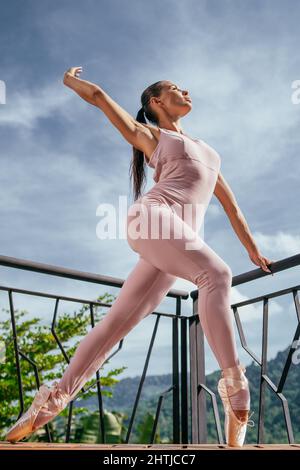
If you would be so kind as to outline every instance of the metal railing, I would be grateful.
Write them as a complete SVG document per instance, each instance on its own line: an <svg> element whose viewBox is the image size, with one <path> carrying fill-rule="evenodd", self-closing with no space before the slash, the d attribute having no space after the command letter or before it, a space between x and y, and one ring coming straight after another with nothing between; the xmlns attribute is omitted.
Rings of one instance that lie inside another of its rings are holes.
<svg viewBox="0 0 300 470"><path fill-rule="evenodd" d="M150 443L154 443L165 397L172 393L173 443L207 443L207 422L206 395L211 398L216 427L217 438L220 445L224 442L215 393L206 386L205 373L204 338L198 315L198 289L189 293L183 290L171 289L166 296L176 299L175 313L151 312L156 318L127 431L126 443L129 443L137 411L161 317L169 318L172 322L172 385L161 392L157 402L156 413ZM290 288L270 293L231 305L243 348L260 367L260 395L258 437L257 442L263 442L264 431L265 391L267 385L278 397L282 403L289 443L294 443L294 440L288 404L282 392L291 363L291 358L300 335L300 315L298 293L300 286L295 286ZM298 323L278 387L268 377L266 368L268 340L268 302L270 298L293 293ZM89 305L91 327L95 327L94 306L110 307L111 304L86 299L69 297L6 286L0 286L0 291L6 291L8 295L14 347L14 351L20 407L19 418L24 412L24 397L20 357L29 362L33 368L37 389L40 385L39 371L36 363L26 355L26 351L22 351L19 346L13 298L14 293L33 295L56 300L52 321L51 332L67 364L70 360L56 332L57 313L60 301L64 300ZM114 287L122 287L125 280L36 262L4 256L0 256L0 265L30 271ZM238 307L263 301L263 318L262 357L258 358L247 344L239 315ZM101 389L100 374L97 370L95 382L88 389L96 385L99 408L99 426L103 443L105 443L105 433L103 403ZM233 277L232 286L238 285L269 275L259 268ZM274 263L270 267L273 273L288 269L300 264L300 254ZM73 401L69 403L69 410L65 441L70 442L72 414L74 402L87 390L83 388ZM191 316L182 315L182 299L188 299L189 295L193 298L193 310ZM119 343L116 350L107 358L104 364L122 349L124 338ZM52 437L48 425L46 425L47 438L51 443ZM190 370L188 374L188 359Z"/></svg>

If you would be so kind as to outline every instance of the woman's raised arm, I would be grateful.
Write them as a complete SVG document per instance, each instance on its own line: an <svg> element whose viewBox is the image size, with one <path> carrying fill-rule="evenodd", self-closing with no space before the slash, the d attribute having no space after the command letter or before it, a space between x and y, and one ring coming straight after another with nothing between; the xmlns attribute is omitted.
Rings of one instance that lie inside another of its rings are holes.
<svg viewBox="0 0 300 470"><path fill-rule="evenodd" d="M65 85L72 89L82 98L86 101L102 110L111 122L120 132L127 141L136 148L142 151L154 145L154 139L153 135L146 124L140 123L107 94L101 87L91 82L78 78L78 76L82 71L82 67L71 67L64 75L63 82Z"/></svg>

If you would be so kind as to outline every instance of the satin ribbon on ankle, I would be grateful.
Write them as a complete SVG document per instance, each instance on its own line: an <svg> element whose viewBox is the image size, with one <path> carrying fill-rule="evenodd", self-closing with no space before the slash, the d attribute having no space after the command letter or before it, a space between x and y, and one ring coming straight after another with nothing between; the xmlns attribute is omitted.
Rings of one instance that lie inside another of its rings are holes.
<svg viewBox="0 0 300 470"><path fill-rule="evenodd" d="M246 369L244 365L243 364L239 364L239 365L228 368L222 369L222 377L230 377L238 379L237 372L239 371L243 373L245 373Z"/></svg>
<svg viewBox="0 0 300 470"><path fill-rule="evenodd" d="M254 413L254 411L253 411L249 414L247 422L247 426L252 427L256 426L255 425L254 421L251 419L250 419Z"/></svg>
<svg viewBox="0 0 300 470"><path fill-rule="evenodd" d="M59 412L63 410L67 405L70 400L70 395L62 391L57 381L55 381L52 386L51 389L51 396L50 401L52 397L53 399L52 404L53 402L56 409L55 411Z"/></svg>

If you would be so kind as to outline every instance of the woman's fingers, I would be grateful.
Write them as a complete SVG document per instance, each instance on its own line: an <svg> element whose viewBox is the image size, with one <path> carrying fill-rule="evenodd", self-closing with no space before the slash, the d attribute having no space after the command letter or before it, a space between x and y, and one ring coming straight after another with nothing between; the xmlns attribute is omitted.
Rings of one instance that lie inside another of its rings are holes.
<svg viewBox="0 0 300 470"><path fill-rule="evenodd" d="M256 252L249 252L249 255L252 262L257 265L261 267L264 271L272 274L272 276L274 275L268 265L270 265L275 262L271 260L264 256L260 254L258 250L254 251Z"/></svg>
<svg viewBox="0 0 300 470"><path fill-rule="evenodd" d="M265 271L271 273L273 275L272 271L270 269L267 265L271 264L272 263L269 259L265 258L263 258L262 262L263 260L262 266Z"/></svg>
<svg viewBox="0 0 300 470"><path fill-rule="evenodd" d="M82 67L80 66L76 66L78 67L72 67L68 69L68 72L72 74L73 76L77 76L77 74L82 72Z"/></svg>

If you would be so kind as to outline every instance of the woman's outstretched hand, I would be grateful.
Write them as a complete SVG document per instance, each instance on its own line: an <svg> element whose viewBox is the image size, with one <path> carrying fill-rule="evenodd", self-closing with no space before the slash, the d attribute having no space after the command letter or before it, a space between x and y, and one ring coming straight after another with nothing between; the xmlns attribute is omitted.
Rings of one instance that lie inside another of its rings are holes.
<svg viewBox="0 0 300 470"><path fill-rule="evenodd" d="M251 260L255 265L259 266L265 271L272 274L273 275L272 271L269 269L267 265L269 265L275 262L260 254L261 253L257 250L252 250L254 251L249 251L248 253Z"/></svg>
<svg viewBox="0 0 300 470"><path fill-rule="evenodd" d="M65 81L68 75L70 76L70 75L74 77L79 78L79 76L82 71L82 67L71 67L65 72L63 81L65 84Z"/></svg>

